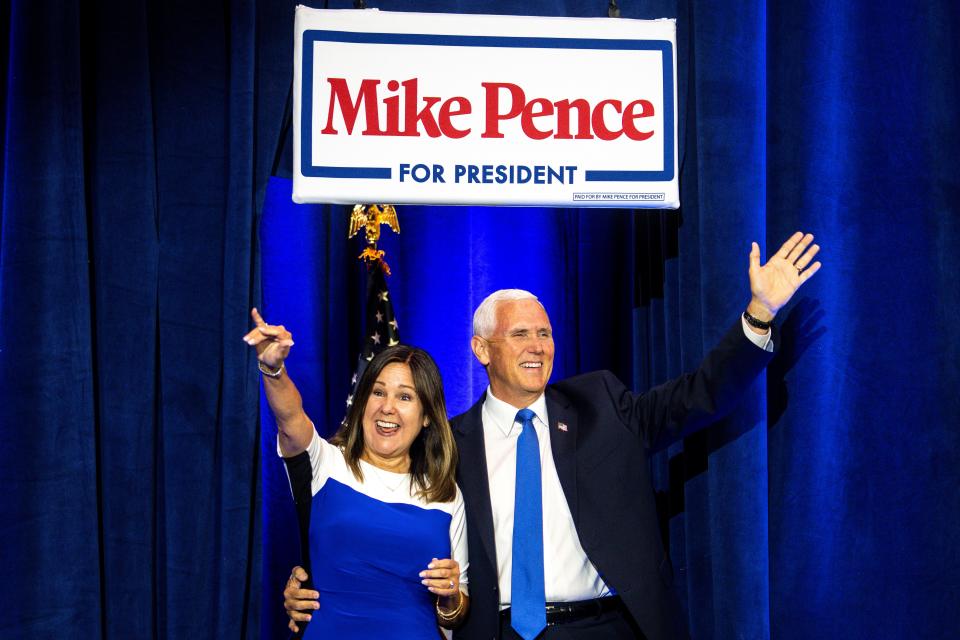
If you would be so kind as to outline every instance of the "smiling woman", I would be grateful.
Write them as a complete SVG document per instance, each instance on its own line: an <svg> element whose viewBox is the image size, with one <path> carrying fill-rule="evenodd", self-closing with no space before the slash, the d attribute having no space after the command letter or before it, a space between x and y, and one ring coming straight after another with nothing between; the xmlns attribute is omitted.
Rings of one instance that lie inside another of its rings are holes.
<svg viewBox="0 0 960 640"><path fill-rule="evenodd" d="M454 476L457 459L457 452L447 418L442 383L436 364L424 350L404 345L398 345L384 350L371 361L357 387L356 396L344 424L331 440L331 444L342 447L345 460L358 479L364 479L360 460L384 470L409 474L418 494L431 501L447 502L453 499L456 491Z"/></svg>
<svg viewBox="0 0 960 640"><path fill-rule="evenodd" d="M463 499L453 478L458 457L446 413L442 382L435 362L424 350L404 345L390 347L373 358L362 376L345 422L329 443L320 437L302 408L302 400L284 364L293 344L292 335L281 325L268 325L254 308L252 315L256 325L243 339L256 348L266 396L278 423L278 452L287 459L290 484L303 520L308 522L310 573L318 593L304 588L301 597L315 599L308 606L314 613L297 612L294 620L310 621L303 638L349 638L396 637L437 640L437 625L452 628L462 622L468 610L466 537ZM298 568L294 573L298 581L307 579Z"/></svg>
<svg viewBox="0 0 960 640"><path fill-rule="evenodd" d="M410 447L420 434L422 429L429 426L429 420L425 415L414 385L409 364L395 362L387 365L374 382L362 419L363 449L362 459L380 468L402 473L410 472Z"/></svg>

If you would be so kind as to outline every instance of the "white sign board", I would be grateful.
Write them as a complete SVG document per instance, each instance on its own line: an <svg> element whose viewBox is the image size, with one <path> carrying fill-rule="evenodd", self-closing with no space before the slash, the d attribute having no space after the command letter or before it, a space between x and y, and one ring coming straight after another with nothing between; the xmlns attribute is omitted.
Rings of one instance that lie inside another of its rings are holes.
<svg viewBox="0 0 960 640"><path fill-rule="evenodd" d="M312 9L301 6L296 11L294 103L294 197L295 202L524 205L678 208L675 20L650 21L602 18L557 18Z"/></svg>

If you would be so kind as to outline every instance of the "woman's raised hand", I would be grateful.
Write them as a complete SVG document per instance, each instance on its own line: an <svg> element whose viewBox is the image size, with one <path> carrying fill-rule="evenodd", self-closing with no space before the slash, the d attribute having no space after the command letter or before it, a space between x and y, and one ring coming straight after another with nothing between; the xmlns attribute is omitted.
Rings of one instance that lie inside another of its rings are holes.
<svg viewBox="0 0 960 640"><path fill-rule="evenodd" d="M279 369L288 355L291 348L294 344L291 333L281 325L270 325L266 323L255 307L251 311L251 316L256 326L247 334L243 338L246 343L256 348L258 360L265 365L273 369Z"/></svg>

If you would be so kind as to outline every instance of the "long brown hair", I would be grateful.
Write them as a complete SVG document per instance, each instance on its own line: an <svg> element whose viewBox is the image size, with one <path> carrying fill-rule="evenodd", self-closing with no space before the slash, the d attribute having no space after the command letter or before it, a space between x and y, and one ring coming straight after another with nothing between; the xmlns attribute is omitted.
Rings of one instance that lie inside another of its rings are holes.
<svg viewBox="0 0 960 640"><path fill-rule="evenodd" d="M360 460L364 450L362 421L367 403L375 382L385 367L391 364L406 364L410 369L417 394L428 422L410 446L410 474L417 496L428 502L448 502L453 500L456 492L455 473L458 456L447 416L442 382L437 365L427 352L417 347L401 344L387 348L374 357L365 370L358 384L354 400L343 424L330 442L342 448L346 462L358 480L363 481Z"/></svg>

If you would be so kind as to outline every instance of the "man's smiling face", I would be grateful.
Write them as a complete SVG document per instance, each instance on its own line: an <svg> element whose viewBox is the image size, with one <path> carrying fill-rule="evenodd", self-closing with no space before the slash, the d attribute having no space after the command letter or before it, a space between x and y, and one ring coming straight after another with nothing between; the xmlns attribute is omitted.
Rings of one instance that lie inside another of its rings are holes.
<svg viewBox="0 0 960 640"><path fill-rule="evenodd" d="M496 308L496 327L491 337L475 339L474 350L480 362L486 366L492 392L498 398L518 408L527 407L543 393L551 375L554 356L554 343L549 318L539 302L531 299L501 301Z"/></svg>

